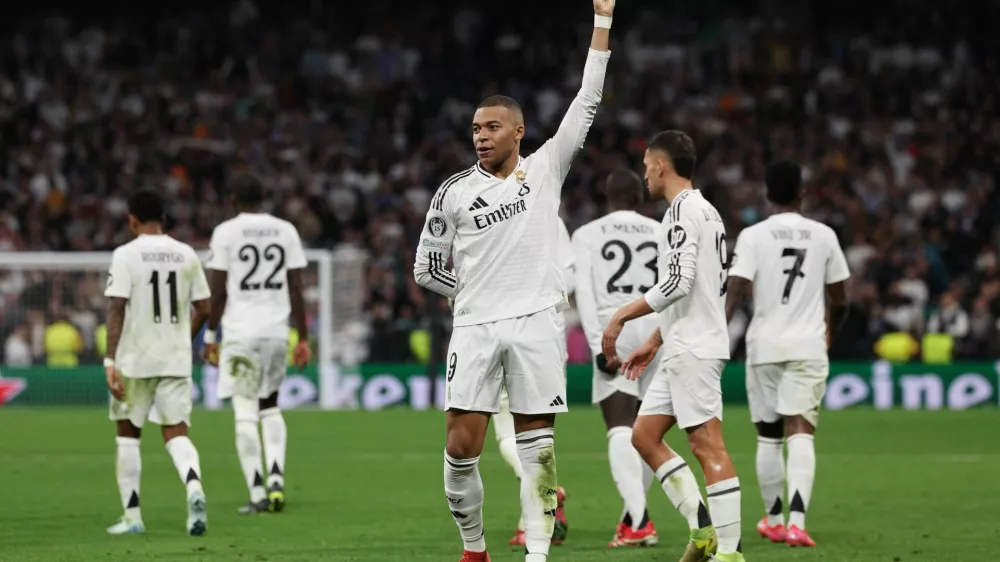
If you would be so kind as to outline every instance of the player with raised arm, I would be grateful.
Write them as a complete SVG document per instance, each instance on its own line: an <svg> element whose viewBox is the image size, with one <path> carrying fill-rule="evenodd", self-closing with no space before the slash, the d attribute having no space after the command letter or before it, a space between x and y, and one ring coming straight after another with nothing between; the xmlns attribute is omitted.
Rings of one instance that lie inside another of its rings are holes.
<svg viewBox="0 0 1000 562"><path fill-rule="evenodd" d="M301 279L307 262L300 238L294 225L260 210L265 195L260 181L252 175L242 175L232 181L229 194L237 216L222 223L214 230L210 245L211 253L207 263L212 291L211 313L205 335L205 356L219 367L218 396L232 399L238 457L250 495L250 502L238 510L244 514L282 510L285 502L284 483L287 431L278 403L279 390L285 378L290 316L300 339L293 352L294 363L301 369L311 357ZM221 320L223 342L220 353L216 332ZM261 471L263 466L266 471L266 490Z"/></svg>
<svg viewBox="0 0 1000 562"><path fill-rule="evenodd" d="M576 304L594 361L592 402L600 405L607 430L609 460L612 476L626 509L609 547L657 545L658 535L646 509L646 496L653 476L632 445L632 430L641 400L652 377L648 376L637 381L626 379L617 370L608 367L601 348L601 335L616 311L658 283L657 238L659 223L636 212L643 199L643 184L639 176L629 170L616 170L607 177L605 190L609 213L573 232L572 242L577 261ZM627 325L619 341L619 350L625 355L639 347L657 326L656 316L650 315Z"/></svg>
<svg viewBox="0 0 1000 562"><path fill-rule="evenodd" d="M488 561L482 521L483 488L477 464L482 451L491 415L498 412L502 386L508 390L522 472L521 495L527 562L541 562L547 558L557 512L557 479L553 428L557 412L566 412L565 335L559 315L568 305L565 287L557 260L559 194L573 159L582 146L602 98L603 84L609 57L609 36L614 0L594 0L595 26L579 92L573 100L555 135L526 159L518 154L525 129L521 108L514 100L501 96L488 97L475 112L471 131L479 162L445 181L432 200L416 254L414 273L417 283L454 300L454 328L448 353L446 376L446 447L444 453L444 483L449 509L460 529L465 549L464 562ZM454 272L446 268L450 256L454 256Z"/></svg>
<svg viewBox="0 0 1000 562"><path fill-rule="evenodd" d="M501 388L500 411L493 416L494 430L501 456L514 472L519 482L523 476L517 450L513 416L509 407L509 396L506 388ZM567 295L572 294L574 290L575 260L567 227L560 217L557 221L559 225L556 260L560 266ZM566 493L562 487L557 487L557 509L552 540L552 544L559 545L565 541L568 531L568 523L566 519L564 505ZM522 516L519 520L515 535L507 542L511 546L525 546L524 520ZM564 344L564 358L566 353ZM560 315L559 320L564 320Z"/></svg>
<svg viewBox="0 0 1000 562"><path fill-rule="evenodd" d="M602 349L610 365L618 364L616 342L626 323L657 311L660 325L645 342L627 358L622 368L629 379L641 376L662 347L663 356L643 400L632 434L632 443L657 476L672 503L688 521L691 538L681 562L694 562L713 559L728 562L742 561L741 545L739 480L723 440L722 419L721 373L729 357L729 338L724 306L726 288L727 252L725 229L720 213L690 183L697 159L692 139L681 131L667 131L657 134L650 142L644 158L648 188L654 199L665 198L671 204L662 222L659 244L659 282L643 296L616 312L602 336ZM703 502L698 484L688 465L661 440L675 424L686 430L691 449L705 473L708 509Z"/></svg>
<svg viewBox="0 0 1000 562"><path fill-rule="evenodd" d="M726 312L729 319L752 289L754 312L747 334L747 388L751 417L758 433L756 468L767 515L756 526L763 538L793 546L814 547L815 543L806 530L805 515L810 500L815 474L814 434L829 372L827 349L833 333L841 327L847 313L844 282L850 277L847 262L832 228L800 215L803 197L801 168L793 162L783 161L770 165L766 172L767 199L774 205L774 215L742 231L738 238L730 271ZM784 526L782 498L785 486L783 445L787 443L787 478L789 498L789 527ZM824 307L824 293L829 305Z"/></svg>
<svg viewBox="0 0 1000 562"><path fill-rule="evenodd" d="M209 311L209 287L199 258L191 247L164 234L162 230L165 215L163 199L153 191L141 190L128 197L129 226L136 238L113 252L105 293L107 298L107 348L104 363L107 384L111 394L110 419L117 424L117 450L116 473L124 514L118 522L106 530L113 535L143 533L145 529L140 510L141 430L146 420L160 425L164 442L187 492L187 533L201 537L207 530L206 498L202 486L199 453L188 436L192 406L192 339L201 330Z"/></svg>

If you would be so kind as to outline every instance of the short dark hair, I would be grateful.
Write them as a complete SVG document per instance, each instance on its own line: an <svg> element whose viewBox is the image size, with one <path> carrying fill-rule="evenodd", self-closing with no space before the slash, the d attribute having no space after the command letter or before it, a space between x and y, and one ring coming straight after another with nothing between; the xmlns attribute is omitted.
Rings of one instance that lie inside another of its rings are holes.
<svg viewBox="0 0 1000 562"><path fill-rule="evenodd" d="M766 168L765 180L768 200L777 205L790 205L801 197L802 177L802 171L799 165L790 161L784 160L773 163Z"/></svg>
<svg viewBox="0 0 1000 562"><path fill-rule="evenodd" d="M659 150L665 152L670 159L677 174L687 179L692 179L697 159L696 152L693 140L684 132L677 130L668 130L656 134L650 141L648 146L649 150Z"/></svg>
<svg viewBox="0 0 1000 562"><path fill-rule="evenodd" d="M263 186L260 180L255 176L251 174L241 174L232 179L229 186L229 191L233 198L235 204L240 206L251 207L259 205L263 202L264 194Z"/></svg>
<svg viewBox="0 0 1000 562"><path fill-rule="evenodd" d="M643 201L643 181L636 173L628 169L620 168L613 171L607 176L605 184L605 193L608 203L617 208L634 208Z"/></svg>
<svg viewBox="0 0 1000 562"><path fill-rule="evenodd" d="M523 111L520 105L517 101L510 97L502 95L491 95L483 100L477 107L477 109L489 107L503 107L522 116L523 116Z"/></svg>
<svg viewBox="0 0 1000 562"><path fill-rule="evenodd" d="M165 219L165 213L164 202L161 196L154 191L147 189L141 189L132 193L127 200L128 213L136 218L141 224L152 223L163 223Z"/></svg>

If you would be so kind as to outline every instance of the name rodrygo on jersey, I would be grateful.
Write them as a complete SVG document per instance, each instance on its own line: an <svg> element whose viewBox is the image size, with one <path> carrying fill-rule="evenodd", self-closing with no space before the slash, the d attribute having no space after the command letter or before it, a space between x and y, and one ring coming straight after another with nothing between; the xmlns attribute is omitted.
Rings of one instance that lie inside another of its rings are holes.
<svg viewBox="0 0 1000 562"><path fill-rule="evenodd" d="M213 233L207 265L209 269L227 272L227 301L222 320L222 335L226 340L275 339L287 340L288 336L288 321L291 309L287 280L287 270L306 268L307 262L301 240L295 227L289 222L265 213L241 213L235 217L220 224Z"/></svg>
<svg viewBox="0 0 1000 562"><path fill-rule="evenodd" d="M849 279L848 265L835 234L828 226L795 213L779 213L743 230L737 240L730 274L753 281L754 312L747 334L748 363L760 364L799 360L820 360L827 359L825 293L826 285Z"/></svg>
<svg viewBox="0 0 1000 562"><path fill-rule="evenodd" d="M167 376L190 376L192 370L191 307L193 302L210 298L209 287L199 258L191 247L166 235L140 235L134 240L118 248L113 252L105 296L128 299L122 331L115 358L118 369L125 377L144 378Z"/></svg>

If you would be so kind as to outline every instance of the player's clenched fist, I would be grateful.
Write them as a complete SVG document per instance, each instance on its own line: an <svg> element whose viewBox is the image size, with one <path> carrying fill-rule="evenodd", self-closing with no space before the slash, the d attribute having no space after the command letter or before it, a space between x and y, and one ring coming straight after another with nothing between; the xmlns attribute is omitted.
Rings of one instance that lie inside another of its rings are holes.
<svg viewBox="0 0 1000 562"><path fill-rule="evenodd" d="M595 14L605 16L612 16L615 5L615 0L594 0L594 6Z"/></svg>

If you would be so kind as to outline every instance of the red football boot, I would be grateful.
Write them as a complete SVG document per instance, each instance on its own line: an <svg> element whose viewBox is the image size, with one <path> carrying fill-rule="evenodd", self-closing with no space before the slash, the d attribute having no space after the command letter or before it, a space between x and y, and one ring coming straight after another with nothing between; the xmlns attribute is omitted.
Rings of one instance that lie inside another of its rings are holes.
<svg viewBox="0 0 1000 562"><path fill-rule="evenodd" d="M566 519L564 508L564 504L566 499L566 491L560 486L557 490L557 509L555 519L554 531L551 542L554 545L560 545L564 543L568 532L568 525Z"/></svg>
<svg viewBox="0 0 1000 562"><path fill-rule="evenodd" d="M458 562L491 562L488 552L476 552L464 551L463 558Z"/></svg>
<svg viewBox="0 0 1000 562"><path fill-rule="evenodd" d="M757 523L756 528L761 537L767 539L775 543L785 543L787 532L785 526L782 524L770 526L767 521L767 517L766 516Z"/></svg>

